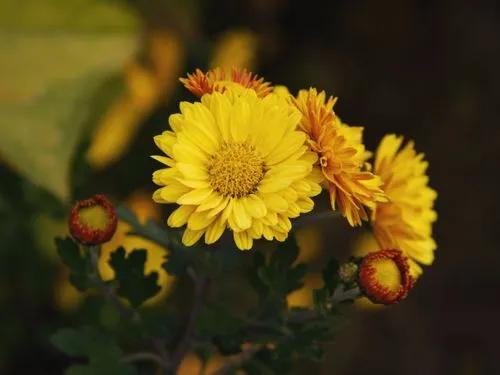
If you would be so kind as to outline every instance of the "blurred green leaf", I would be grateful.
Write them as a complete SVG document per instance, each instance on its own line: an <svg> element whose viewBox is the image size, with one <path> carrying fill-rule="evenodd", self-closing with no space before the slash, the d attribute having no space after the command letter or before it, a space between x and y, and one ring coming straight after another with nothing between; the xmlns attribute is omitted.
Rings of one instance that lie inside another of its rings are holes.
<svg viewBox="0 0 500 375"><path fill-rule="evenodd" d="M338 274L339 266L339 262L333 257L327 264L322 273L323 278L325 287L331 295L338 284L339 280Z"/></svg>
<svg viewBox="0 0 500 375"><path fill-rule="evenodd" d="M75 32L118 32L131 31L137 27L137 20L135 16L125 4L114 1L90 0L46 0L42 2L38 0L24 0L21 8L16 0L1 0L0 5L0 29L12 31L22 30L35 31L44 31L63 30Z"/></svg>
<svg viewBox="0 0 500 375"><path fill-rule="evenodd" d="M54 346L61 351L66 354L73 357L87 357L89 362L85 365L75 365L66 370L66 375L114 375L132 375L136 373L135 369L129 364L122 361L123 353L114 340L110 337L90 327L85 327L78 330L72 329L62 329L57 332L51 337L51 341Z"/></svg>
<svg viewBox="0 0 500 375"><path fill-rule="evenodd" d="M69 198L69 182L70 164L75 149L83 132L87 115L89 95L97 88L96 82L103 77L92 75L53 88L33 101L8 105L0 101L0 153L16 171L36 184L45 188L64 201Z"/></svg>
<svg viewBox="0 0 500 375"><path fill-rule="evenodd" d="M139 236L157 243L162 246L166 247L170 246L168 233L166 228L159 225L153 220L149 220L144 224L142 224L134 213L129 209L125 206L121 206L117 207L116 212L120 219L131 225L132 231L128 234Z"/></svg>
<svg viewBox="0 0 500 375"><path fill-rule="evenodd" d="M241 331L243 324L242 320L237 317L232 313L228 309L225 305L217 304L212 304L205 307L200 315L197 325L197 332L200 337L204 337L212 341L223 355L229 355L237 353L241 351L241 346L244 340L243 334Z"/></svg>
<svg viewBox="0 0 500 375"><path fill-rule="evenodd" d="M302 280L306 272L306 266L302 264L293 265L298 255L299 249L294 236L290 236L285 242L279 244L277 249L273 252L269 260L266 265L262 265L256 269L260 280L268 289L268 291L284 298L285 295L299 288L303 285Z"/></svg>
<svg viewBox="0 0 500 375"><path fill-rule="evenodd" d="M121 69L126 59L132 55L135 43L134 37L138 19L122 4L113 4L95 0L49 0L45 1L27 0L20 6L19 2L11 0L2 0L0 7L0 83L0 156L11 167L24 177L49 191L63 201L69 200L69 186L70 164L88 123L97 120L103 108L97 109L99 100L108 94L101 86Z"/></svg>
<svg viewBox="0 0 500 375"><path fill-rule="evenodd" d="M110 266L115 270L115 277L114 281L118 283L117 294L129 300L134 307L141 305L144 301L154 296L161 289L158 283L158 273L152 272L147 275L144 274L144 269L147 256L147 250L134 250L127 255L124 249L121 247L112 253L109 262Z"/></svg>
<svg viewBox="0 0 500 375"><path fill-rule="evenodd" d="M313 302L315 310L317 311L321 314L326 314L328 310L328 304L330 295L327 289L326 288L322 288L320 289L314 289L313 292Z"/></svg>
<svg viewBox="0 0 500 375"><path fill-rule="evenodd" d="M299 253L299 248L294 235L290 235L284 242L279 244L278 249L274 251L271 257L271 264L273 264L275 268L283 269L287 269L293 264L297 257Z"/></svg>

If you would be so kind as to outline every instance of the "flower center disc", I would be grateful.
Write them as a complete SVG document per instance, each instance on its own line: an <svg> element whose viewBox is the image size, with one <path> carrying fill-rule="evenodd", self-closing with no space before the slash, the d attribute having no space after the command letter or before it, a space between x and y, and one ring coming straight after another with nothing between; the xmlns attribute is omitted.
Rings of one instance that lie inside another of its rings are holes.
<svg viewBox="0 0 500 375"><path fill-rule="evenodd" d="M401 277L400 272L395 262L389 259L382 259L375 262L373 266L376 272L375 278L377 279L380 284L392 291L398 291L401 285Z"/></svg>
<svg viewBox="0 0 500 375"><path fill-rule="evenodd" d="M220 148L210 159L208 169L209 181L213 189L224 196L239 197L246 196L255 192L259 183L263 178L265 170L264 165L264 161L251 145L244 143L224 143Z"/></svg>
<svg viewBox="0 0 500 375"><path fill-rule="evenodd" d="M107 227L109 220L108 214L105 209L98 205L82 208L79 213L79 219L82 224L95 230L103 230Z"/></svg>

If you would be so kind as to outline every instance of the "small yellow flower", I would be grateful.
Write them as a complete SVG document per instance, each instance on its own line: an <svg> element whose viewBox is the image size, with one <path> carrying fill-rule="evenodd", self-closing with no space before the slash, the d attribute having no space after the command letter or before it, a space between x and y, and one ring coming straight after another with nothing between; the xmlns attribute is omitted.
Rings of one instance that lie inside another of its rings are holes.
<svg viewBox="0 0 500 375"><path fill-rule="evenodd" d="M383 138L376 152L374 168L374 173L380 176L384 183L383 188L389 199L389 202L377 204L372 216L372 223L375 236L381 248L399 248L410 260L411 273L415 277L421 274L422 270L419 264L430 265L433 261L436 244L432 237L432 223L436 220L437 215L433 208L437 193L428 186L428 179L426 172L428 164L424 159L424 155L416 153L413 143L409 142L401 149L403 138L392 134Z"/></svg>
<svg viewBox="0 0 500 375"><path fill-rule="evenodd" d="M183 236L183 243L188 246L194 245L203 235L207 244L216 242L227 227L232 230L236 245L241 249L251 249L254 240L259 238L285 240L291 228L291 219L312 210L314 204L310 197L320 194L319 177L312 170L317 158L315 154L308 151L305 134L297 129L301 114L285 99L273 94L262 98L253 90L241 88L237 90L230 89L203 95L201 102L189 103L184 101L180 106L181 113L170 115L169 122L172 130L155 137L156 144L167 156L158 156L154 158L168 166L153 173L153 181L162 187L154 193L153 198L157 203L178 204L178 208L170 215L167 224L172 227L181 227L188 224Z"/></svg>
<svg viewBox="0 0 500 375"><path fill-rule="evenodd" d="M291 99L302 114L302 118L299 128L308 134L311 149L319 155L320 167L328 186L331 204L334 210L338 204L341 213L347 219L351 226L361 225L361 220L368 220L368 215L365 207L374 209L377 202L382 202L386 199L381 187L382 182L379 177L363 168L366 160L370 155L365 149L361 141L362 133L362 127L350 127L342 123L332 110L336 100L332 97L327 99L324 91L318 93L316 89L312 88L308 90L301 90L296 98Z"/></svg>
<svg viewBox="0 0 500 375"><path fill-rule="evenodd" d="M271 93L273 89L270 83L245 69L235 67L230 70L219 68L212 69L205 73L198 69L192 74L188 74L186 78L180 78L180 80L188 90L196 96L201 97L205 94L216 92L223 92L227 89L236 87L246 88L254 90L259 97L264 97Z"/></svg>
<svg viewBox="0 0 500 375"><path fill-rule="evenodd" d="M217 40L210 66L215 67L219 67L231 69L233 67L245 67L250 68L254 65L258 43L258 39L256 34L250 31L244 30L231 30L222 34L220 38Z"/></svg>

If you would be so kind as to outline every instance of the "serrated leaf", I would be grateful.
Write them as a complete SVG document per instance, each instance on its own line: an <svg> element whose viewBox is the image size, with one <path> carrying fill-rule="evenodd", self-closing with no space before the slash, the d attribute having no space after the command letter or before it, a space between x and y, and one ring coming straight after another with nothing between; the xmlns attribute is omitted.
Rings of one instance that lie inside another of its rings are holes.
<svg viewBox="0 0 500 375"><path fill-rule="evenodd" d="M144 274L145 263L147 256L147 250L134 250L127 255L124 248L120 247L110 255L109 263L115 272L115 277L114 281L118 284L117 294L129 300L134 307L140 306L146 300L152 297L161 289L158 283L158 273L152 272L147 275Z"/></svg>
<svg viewBox="0 0 500 375"><path fill-rule="evenodd" d="M55 241L58 253L65 265L69 268L70 272L69 280L79 291L84 291L89 287L93 285L93 282L90 277L91 267L89 255L81 252L79 246L71 238L67 237L65 238L56 238Z"/></svg>
<svg viewBox="0 0 500 375"><path fill-rule="evenodd" d="M327 264L322 273L323 278L325 286L328 290L331 295L337 286L339 280L338 276L339 264L337 260L333 258L327 263Z"/></svg>
<svg viewBox="0 0 500 375"><path fill-rule="evenodd" d="M83 258L78 245L70 238L66 237L67 238L56 238L55 241L58 253L62 260L65 265L69 267L71 271L80 272L85 271L85 262Z"/></svg>
<svg viewBox="0 0 500 375"><path fill-rule="evenodd" d="M295 261L299 253L299 248L294 235L290 235L283 243L279 244L278 249L272 254L270 263L276 267L281 269L285 269L291 266Z"/></svg>

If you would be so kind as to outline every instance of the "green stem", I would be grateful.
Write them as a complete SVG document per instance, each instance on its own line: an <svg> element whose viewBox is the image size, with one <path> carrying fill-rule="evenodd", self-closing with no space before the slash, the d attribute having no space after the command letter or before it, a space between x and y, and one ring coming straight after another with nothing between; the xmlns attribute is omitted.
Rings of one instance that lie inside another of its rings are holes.
<svg viewBox="0 0 500 375"><path fill-rule="evenodd" d="M325 211L316 213L312 213L305 215L303 215L298 218L294 221L294 228L299 228L307 225L311 223L323 220L335 219L340 217L340 213L338 211L328 210L329 211Z"/></svg>
<svg viewBox="0 0 500 375"><path fill-rule="evenodd" d="M227 375L234 374L242 365L253 357L263 346L262 344L255 344L245 349L240 353L234 356L229 360L221 367L212 374L214 375Z"/></svg>
<svg viewBox="0 0 500 375"><path fill-rule="evenodd" d="M157 354L149 352L140 352L136 353L133 353L126 356L122 359L123 361L128 362L146 361L150 361L154 362L160 366L160 367L165 368L168 366L168 363L164 361L162 357Z"/></svg>

